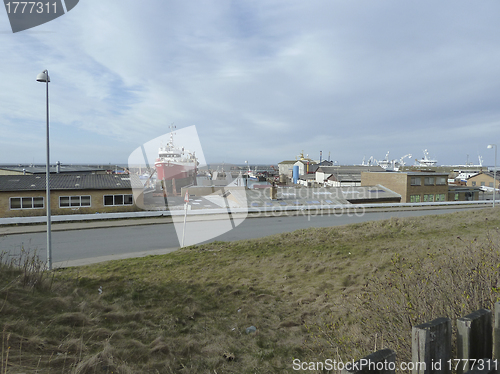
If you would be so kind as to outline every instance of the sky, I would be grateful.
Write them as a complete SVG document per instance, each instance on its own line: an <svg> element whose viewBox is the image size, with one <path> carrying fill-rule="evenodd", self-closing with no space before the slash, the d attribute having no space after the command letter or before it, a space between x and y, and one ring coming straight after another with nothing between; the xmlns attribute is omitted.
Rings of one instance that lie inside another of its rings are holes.
<svg viewBox="0 0 500 374"><path fill-rule="evenodd" d="M302 151L313 159L328 158L341 164L359 164L365 158L383 159L389 150L391 159L411 154L406 163L422 157L424 148L440 165L476 163L481 155L485 165L494 165L494 150L485 148L491 143L500 144L500 2L493 0L474 1L466 0L216 0L180 1L81 0L75 8L55 20L28 30L12 33L6 11L0 11L0 163L45 163L45 116L46 104L45 85L36 81L36 76L45 69L49 70L50 144L52 162L89 164L126 163L130 154L141 145L167 133L172 122L179 129L195 126L207 163L272 164L295 159Z"/></svg>

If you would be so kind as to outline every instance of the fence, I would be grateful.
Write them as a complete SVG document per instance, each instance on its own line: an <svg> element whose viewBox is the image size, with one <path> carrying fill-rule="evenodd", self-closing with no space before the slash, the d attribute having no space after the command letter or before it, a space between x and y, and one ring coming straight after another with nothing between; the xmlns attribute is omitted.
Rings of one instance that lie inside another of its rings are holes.
<svg viewBox="0 0 500 374"><path fill-rule="evenodd" d="M412 363L406 363L404 368L396 365L396 352L390 349L383 349L373 353L355 362L349 367L342 370L342 374L361 374L365 373L388 374L394 374L397 369L411 370L413 374L449 374L453 372L459 374L487 374L500 372L499 360L500 362L500 301L494 304L494 327L492 323L492 312L487 309L482 309L457 319L457 332L456 337L457 357L452 359L452 327L450 318L438 318L430 322L412 327Z"/></svg>

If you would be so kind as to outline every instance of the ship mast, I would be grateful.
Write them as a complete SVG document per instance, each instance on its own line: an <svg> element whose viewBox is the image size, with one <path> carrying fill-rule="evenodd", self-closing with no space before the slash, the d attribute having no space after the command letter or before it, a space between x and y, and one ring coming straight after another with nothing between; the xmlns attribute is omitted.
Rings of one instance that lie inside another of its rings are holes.
<svg viewBox="0 0 500 374"><path fill-rule="evenodd" d="M173 123L172 123L169 127L171 131L170 134L170 140L169 144L172 148L174 147L173 140L173 136L175 133L173 132L176 127Z"/></svg>

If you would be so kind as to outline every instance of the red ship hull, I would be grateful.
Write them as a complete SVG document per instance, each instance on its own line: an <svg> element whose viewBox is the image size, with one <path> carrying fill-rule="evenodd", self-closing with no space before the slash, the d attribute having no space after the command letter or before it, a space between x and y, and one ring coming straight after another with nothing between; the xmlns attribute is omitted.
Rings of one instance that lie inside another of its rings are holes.
<svg viewBox="0 0 500 374"><path fill-rule="evenodd" d="M196 167L194 163L179 164L179 163L157 160L155 164L158 180L161 185L160 188L169 193L177 194L181 192L181 188L190 185L196 184Z"/></svg>

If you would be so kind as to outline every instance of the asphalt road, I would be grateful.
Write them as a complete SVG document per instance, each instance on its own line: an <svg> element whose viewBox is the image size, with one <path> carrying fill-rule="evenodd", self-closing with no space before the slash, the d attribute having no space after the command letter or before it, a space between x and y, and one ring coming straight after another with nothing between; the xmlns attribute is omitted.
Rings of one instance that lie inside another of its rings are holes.
<svg viewBox="0 0 500 374"><path fill-rule="evenodd" d="M53 231L52 236L52 253L54 266L75 266L115 259L167 253L179 249L179 244L182 240L182 224L153 224L137 226L97 228L65 231ZM210 238L204 242L216 241L231 241L264 237L269 235L286 232L309 227L326 227L398 217L417 216L450 213L464 209L413 210L386 212L370 212L337 216L333 215L321 215L313 216L307 215L252 218L247 218L234 228L230 220L207 220L187 223L185 237L185 245L196 243L203 239ZM23 249L32 252L37 251L41 259L46 260L46 233L42 232L0 236L0 252L5 251L13 255L18 253Z"/></svg>

